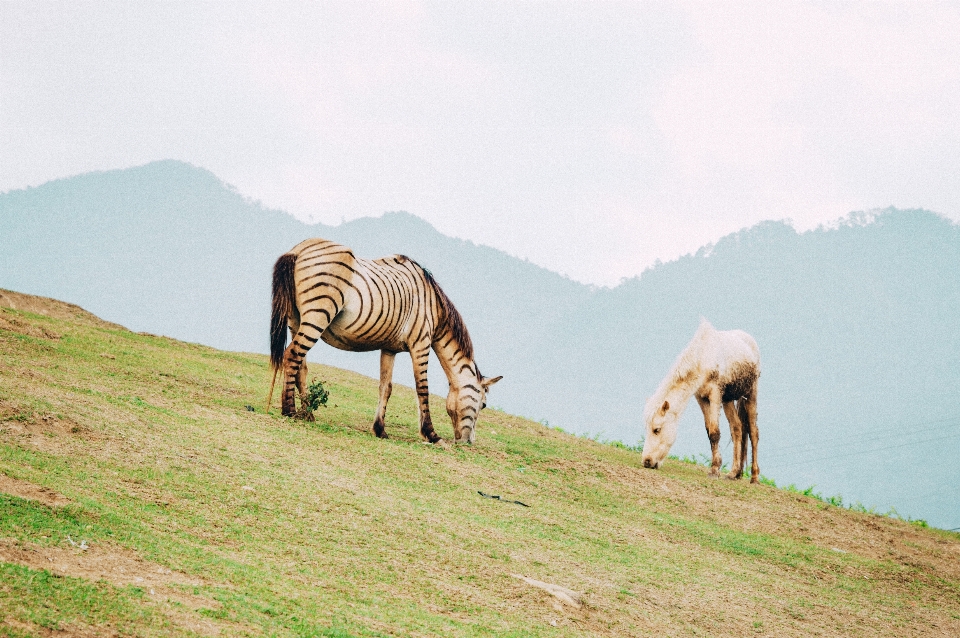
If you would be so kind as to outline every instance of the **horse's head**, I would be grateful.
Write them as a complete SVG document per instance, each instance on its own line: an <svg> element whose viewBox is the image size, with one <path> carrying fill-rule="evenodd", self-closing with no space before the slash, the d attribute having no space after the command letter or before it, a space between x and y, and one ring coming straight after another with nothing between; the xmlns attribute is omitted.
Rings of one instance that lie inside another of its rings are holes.
<svg viewBox="0 0 960 638"><path fill-rule="evenodd" d="M447 412L452 422L456 443L473 443L475 439L475 428L479 413L486 405L486 394L490 387L500 380L502 375L491 379L482 376L474 365L476 374L475 378L461 384L459 388L451 387L446 403Z"/></svg>
<svg viewBox="0 0 960 638"><path fill-rule="evenodd" d="M670 401L651 398L647 403L644 412L646 431L642 455L643 467L657 469L661 466L669 451L676 439L679 413L671 407Z"/></svg>

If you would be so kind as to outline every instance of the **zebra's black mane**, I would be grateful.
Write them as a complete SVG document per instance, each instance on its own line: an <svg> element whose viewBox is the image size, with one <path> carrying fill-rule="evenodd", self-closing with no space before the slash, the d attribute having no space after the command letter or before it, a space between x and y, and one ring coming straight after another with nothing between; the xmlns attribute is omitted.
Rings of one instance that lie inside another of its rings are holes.
<svg viewBox="0 0 960 638"><path fill-rule="evenodd" d="M415 261L406 257L423 272L426 280L435 292L443 315L439 327L445 327L450 329L454 339L460 348L464 356L473 361L474 356L472 342L465 324L459 312L435 279L430 271Z"/></svg>

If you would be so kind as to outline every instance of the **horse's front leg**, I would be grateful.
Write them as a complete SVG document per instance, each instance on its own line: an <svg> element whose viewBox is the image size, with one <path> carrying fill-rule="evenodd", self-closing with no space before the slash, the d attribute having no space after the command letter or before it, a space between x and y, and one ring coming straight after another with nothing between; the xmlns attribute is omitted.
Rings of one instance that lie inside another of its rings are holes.
<svg viewBox="0 0 960 638"><path fill-rule="evenodd" d="M427 378L427 371L430 347L430 341L415 344L410 350L417 393L420 417L420 433L429 443L439 443L442 439L436 433L432 425L429 408L429 392Z"/></svg>
<svg viewBox="0 0 960 638"><path fill-rule="evenodd" d="M733 443L733 458L731 471L726 477L732 479L737 479L741 478L743 469L745 462L747 437L748 433L745 429L744 425L739 417L736 403L733 401L723 403L723 408L730 427L731 438Z"/></svg>
<svg viewBox="0 0 960 638"><path fill-rule="evenodd" d="M698 397L698 401L702 410L704 416L706 428L711 447L712 455L711 469L708 474L711 477L718 479L722 462L719 445L721 436L719 425L719 417L721 402L721 398L719 392L712 392L709 394Z"/></svg>
<svg viewBox="0 0 960 638"><path fill-rule="evenodd" d="M380 360L380 375L379 398L375 419L373 425L373 429L376 436L380 438L388 438L385 429L385 417L387 404L391 395L392 389L392 376L396 353L386 351L382 349Z"/></svg>

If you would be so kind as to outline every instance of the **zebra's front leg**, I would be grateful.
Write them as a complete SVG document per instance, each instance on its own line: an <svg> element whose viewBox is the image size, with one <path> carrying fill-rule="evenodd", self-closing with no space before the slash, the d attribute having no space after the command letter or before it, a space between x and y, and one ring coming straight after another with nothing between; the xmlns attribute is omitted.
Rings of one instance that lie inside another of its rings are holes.
<svg viewBox="0 0 960 638"><path fill-rule="evenodd" d="M380 360L380 375L379 398L375 419L373 425L373 431L378 438L388 438L385 429L385 417L387 404L391 395L392 389L392 376L396 353L386 351L382 349Z"/></svg>
<svg viewBox="0 0 960 638"><path fill-rule="evenodd" d="M427 378L427 371L430 347L430 342L417 343L410 351L417 391L420 419L420 432L424 439L431 443L438 443L442 440L433 429L429 407L429 392Z"/></svg>

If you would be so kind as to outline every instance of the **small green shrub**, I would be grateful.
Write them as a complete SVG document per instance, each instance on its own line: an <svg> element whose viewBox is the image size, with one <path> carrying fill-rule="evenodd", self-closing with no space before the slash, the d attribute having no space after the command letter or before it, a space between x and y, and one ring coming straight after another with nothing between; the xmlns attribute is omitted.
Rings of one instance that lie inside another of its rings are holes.
<svg viewBox="0 0 960 638"><path fill-rule="evenodd" d="M307 407L312 411L317 409L321 406L326 406L329 396L329 391L324 388L322 381L315 379L308 387L307 395L305 401Z"/></svg>
<svg viewBox="0 0 960 638"><path fill-rule="evenodd" d="M296 411L293 416L294 418L301 419L311 422L315 421L313 412L321 406L325 407L329 398L329 392L324 386L322 381L314 379L312 383L307 387L307 392L301 395L300 407Z"/></svg>

